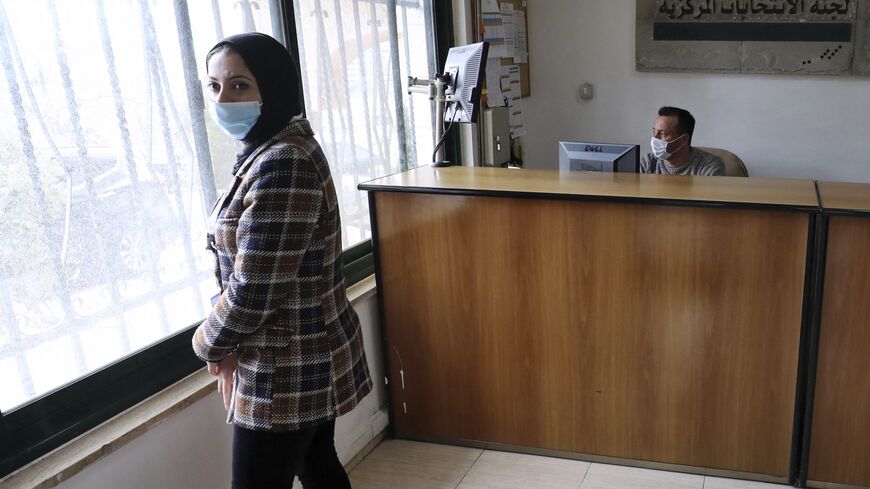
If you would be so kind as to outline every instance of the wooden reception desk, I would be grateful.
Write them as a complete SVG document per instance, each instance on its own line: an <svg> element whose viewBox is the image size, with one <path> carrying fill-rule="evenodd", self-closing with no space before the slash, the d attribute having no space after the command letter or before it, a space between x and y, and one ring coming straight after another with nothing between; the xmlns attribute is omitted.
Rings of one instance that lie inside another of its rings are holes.
<svg viewBox="0 0 870 489"><path fill-rule="evenodd" d="M821 482L870 487L870 185L820 182L818 186L822 209L822 223L826 239L821 251L823 286L818 292L821 297L817 328L818 354L814 401L812 408L808 478L811 486L826 487Z"/></svg>
<svg viewBox="0 0 870 489"><path fill-rule="evenodd" d="M809 289L806 278L818 207L813 181L659 176L451 167L423 167L360 185L369 192L391 392L392 421L397 436L638 464L786 482L796 465L800 447L793 438L798 389L798 364Z"/></svg>

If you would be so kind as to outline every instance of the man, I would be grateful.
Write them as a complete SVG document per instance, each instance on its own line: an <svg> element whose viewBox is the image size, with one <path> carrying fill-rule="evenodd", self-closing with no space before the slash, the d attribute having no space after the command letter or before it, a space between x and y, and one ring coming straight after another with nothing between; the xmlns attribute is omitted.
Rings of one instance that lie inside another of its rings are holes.
<svg viewBox="0 0 870 489"><path fill-rule="evenodd" d="M725 174L725 165L721 158L691 146L691 141L695 123L694 117L686 110L674 107L665 106L660 108L654 124L651 142L652 153L649 153L641 158L640 173L649 173L673 175L690 175L713 176Z"/></svg>

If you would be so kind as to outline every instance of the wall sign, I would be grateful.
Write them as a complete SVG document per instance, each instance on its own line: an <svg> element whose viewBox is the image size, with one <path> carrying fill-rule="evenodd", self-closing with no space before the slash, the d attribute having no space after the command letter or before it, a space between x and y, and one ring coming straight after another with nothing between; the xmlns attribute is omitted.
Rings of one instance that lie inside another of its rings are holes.
<svg viewBox="0 0 870 489"><path fill-rule="evenodd" d="M870 75L870 0L636 0L637 10L636 65L638 71L800 74Z"/></svg>

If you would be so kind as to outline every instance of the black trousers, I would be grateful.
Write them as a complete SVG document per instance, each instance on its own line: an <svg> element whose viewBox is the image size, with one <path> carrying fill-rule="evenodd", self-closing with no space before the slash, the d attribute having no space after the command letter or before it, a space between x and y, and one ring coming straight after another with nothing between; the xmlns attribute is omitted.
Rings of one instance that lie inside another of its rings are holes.
<svg viewBox="0 0 870 489"><path fill-rule="evenodd" d="M290 432L269 432L255 431L235 426L233 434L232 489L291 489L294 478L297 475L304 489L351 489L350 483L346 473L337 456L334 446L334 434L335 420L311 428Z"/></svg>

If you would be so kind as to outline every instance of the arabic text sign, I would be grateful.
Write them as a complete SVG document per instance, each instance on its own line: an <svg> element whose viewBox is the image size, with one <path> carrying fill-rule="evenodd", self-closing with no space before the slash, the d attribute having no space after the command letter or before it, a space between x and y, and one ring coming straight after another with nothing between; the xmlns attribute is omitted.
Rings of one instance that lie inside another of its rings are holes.
<svg viewBox="0 0 870 489"><path fill-rule="evenodd" d="M778 20L786 21L807 20L855 20L858 0L654 0L654 17L657 21L664 20L741 20L745 19L773 21Z"/></svg>

